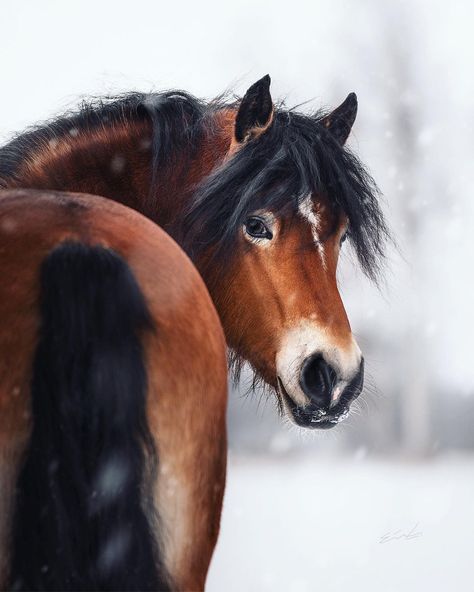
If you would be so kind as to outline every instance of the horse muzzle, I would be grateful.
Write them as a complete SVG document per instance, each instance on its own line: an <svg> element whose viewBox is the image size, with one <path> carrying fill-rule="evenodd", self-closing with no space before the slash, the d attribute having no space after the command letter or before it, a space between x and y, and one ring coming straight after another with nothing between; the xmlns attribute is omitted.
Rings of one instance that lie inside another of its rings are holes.
<svg viewBox="0 0 474 592"><path fill-rule="evenodd" d="M291 419L298 425L302 427L316 429L329 429L340 423L349 415L350 405L362 392L364 377L364 361L362 357L357 371L350 381L341 380L336 370L324 360L322 355L316 354L306 359L302 365L299 377L299 386L306 399L305 403L301 404L300 400L296 401L286 390L282 380L278 376L278 394L283 405Z"/></svg>

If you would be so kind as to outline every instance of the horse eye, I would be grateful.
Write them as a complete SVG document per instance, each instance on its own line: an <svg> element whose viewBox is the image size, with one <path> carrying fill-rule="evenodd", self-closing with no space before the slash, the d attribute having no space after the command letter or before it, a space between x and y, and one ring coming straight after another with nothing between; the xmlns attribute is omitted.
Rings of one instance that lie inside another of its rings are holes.
<svg viewBox="0 0 474 592"><path fill-rule="evenodd" d="M255 238L273 239L273 235L267 227L261 218L257 217L249 217L245 223L245 230L247 234Z"/></svg>
<svg viewBox="0 0 474 592"><path fill-rule="evenodd" d="M340 245L341 247L343 243L344 243L347 238L348 234L347 230L341 237L340 241Z"/></svg>

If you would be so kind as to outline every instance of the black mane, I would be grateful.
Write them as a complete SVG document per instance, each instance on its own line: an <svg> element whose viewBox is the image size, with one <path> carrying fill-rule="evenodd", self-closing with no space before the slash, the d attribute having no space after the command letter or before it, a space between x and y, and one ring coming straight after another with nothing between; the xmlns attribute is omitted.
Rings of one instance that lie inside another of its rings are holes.
<svg viewBox="0 0 474 592"><path fill-rule="evenodd" d="M375 183L360 161L349 149L342 147L320 122L325 113L319 112L308 116L278 107L271 127L257 139L249 142L231 159L204 181L191 202L183 227L183 242L193 259L213 245L218 245L216 257L227 257L231 252L236 236L247 215L261 208L276 212L291 208L296 212L300 202L310 194L327 196L334 207L342 209L349 219L349 237L364 271L371 279L376 280L384 257L384 245L389 233L379 203L379 192Z"/></svg>
<svg viewBox="0 0 474 592"><path fill-rule="evenodd" d="M383 259L384 245L388 232L379 203L379 193L375 183L358 158L348 149L340 146L328 130L320 123L323 113L303 114L280 107L276 109L273 123L266 132L246 145L231 159L218 169L197 188L189 204L184 223L178 233L182 243L193 259L211 245L219 245L217 256L231 252L236 236L247 214L262 207L277 211L290 207L297 208L299 202L311 193L326 195L334 206L343 210L349 218L349 237L364 271L371 279L376 279ZM212 131L216 111L237 105L223 101L222 97L210 102L204 102L183 91L168 91L160 93L133 93L113 98L84 102L78 111L50 121L19 135L0 150L0 187L6 187L34 151L65 136L83 133L102 127L148 119L152 124L152 177L150 181L150 200L155 194L159 177L179 154L180 160L192 157L199 149L203 135Z"/></svg>
<svg viewBox="0 0 474 592"><path fill-rule="evenodd" d="M205 115L209 109L207 104L182 90L171 90L158 93L144 93L134 92L112 97L104 97L83 101L77 110L68 112L59 117L40 123L13 137L11 141L0 149L0 187L7 186L11 179L15 179L20 168L37 150L66 138L70 138L99 129L108 128L112 130L119 125L144 121L151 122L153 130L152 144L153 164L154 172L177 152L199 144L199 133L202 127L197 124L205 119Z"/></svg>

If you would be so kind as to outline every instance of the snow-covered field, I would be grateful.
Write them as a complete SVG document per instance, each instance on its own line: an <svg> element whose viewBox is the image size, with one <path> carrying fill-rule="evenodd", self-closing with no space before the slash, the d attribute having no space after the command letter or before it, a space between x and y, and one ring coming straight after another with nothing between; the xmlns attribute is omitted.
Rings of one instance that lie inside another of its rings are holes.
<svg viewBox="0 0 474 592"><path fill-rule="evenodd" d="M474 458L447 458L424 463L359 459L354 460L268 459L231 459L229 470L221 533L208 580L208 592L304 592L320 590L326 592L407 592L440 591L473 592L474 586L471 575L474 565L472 553L474 538Z"/></svg>

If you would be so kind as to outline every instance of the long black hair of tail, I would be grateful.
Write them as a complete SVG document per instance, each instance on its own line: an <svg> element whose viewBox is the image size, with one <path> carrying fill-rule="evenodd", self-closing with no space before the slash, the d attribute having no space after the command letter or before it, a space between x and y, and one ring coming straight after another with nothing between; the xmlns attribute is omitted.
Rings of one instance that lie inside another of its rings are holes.
<svg viewBox="0 0 474 592"><path fill-rule="evenodd" d="M170 590L170 583L161 562L159 549L152 531L156 526L155 518L145 508L151 499L151 485L158 461L146 420L147 378L141 339L145 332L154 330L144 297L127 263L113 251L99 246L89 246L76 242L66 242L54 249L43 262L40 276L40 333L34 361L31 389L32 409L32 432L17 483L10 566L10 590L124 590L129 591Z"/></svg>

